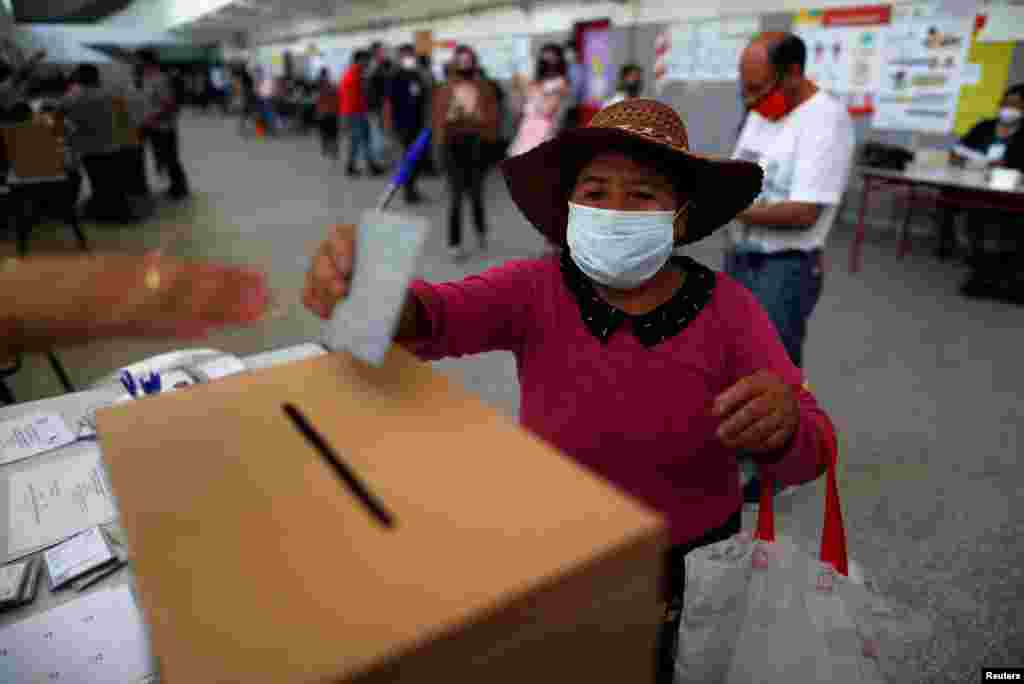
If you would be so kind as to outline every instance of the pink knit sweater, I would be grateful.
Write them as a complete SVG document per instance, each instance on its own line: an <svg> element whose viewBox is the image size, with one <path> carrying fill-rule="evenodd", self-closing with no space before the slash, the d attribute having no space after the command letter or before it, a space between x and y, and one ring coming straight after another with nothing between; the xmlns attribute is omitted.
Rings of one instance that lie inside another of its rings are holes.
<svg viewBox="0 0 1024 684"><path fill-rule="evenodd" d="M432 327L432 336L409 347L422 359L429 360L499 350L511 351L517 360L521 397L521 424L581 464L664 515L670 524L672 544L687 543L724 524L742 505L736 452L723 446L715 434L721 422L710 414L714 400L737 381L762 369L771 370L797 389L803 385L802 373L790 361L765 311L748 291L725 274L715 273L710 300L680 332L649 348L641 345L628 323L618 327L604 345L584 324L579 303L563 278L557 257L510 262L460 281L441 284L413 281L412 291L423 304ZM783 486L813 480L832 447L831 423L810 392L799 390L801 421L789 451L770 468Z"/></svg>

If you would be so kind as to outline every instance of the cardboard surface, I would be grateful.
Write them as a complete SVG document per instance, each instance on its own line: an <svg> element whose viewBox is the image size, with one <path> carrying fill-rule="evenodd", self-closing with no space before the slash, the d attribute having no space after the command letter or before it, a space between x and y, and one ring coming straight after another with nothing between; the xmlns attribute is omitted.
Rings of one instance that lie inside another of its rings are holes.
<svg viewBox="0 0 1024 684"><path fill-rule="evenodd" d="M472 681L521 682L526 677L596 682L652 680L659 582L665 541L661 520L448 381L396 346L378 369L343 354L333 354L107 409L98 414L98 429L136 566L139 592L166 682ZM395 517L397 525L389 531L376 522L284 415L282 404L292 402Z"/></svg>

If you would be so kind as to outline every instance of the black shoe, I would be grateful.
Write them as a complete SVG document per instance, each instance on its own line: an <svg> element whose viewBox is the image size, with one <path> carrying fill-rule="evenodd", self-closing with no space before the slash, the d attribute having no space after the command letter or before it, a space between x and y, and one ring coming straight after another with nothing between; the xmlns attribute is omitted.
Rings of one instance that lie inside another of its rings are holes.
<svg viewBox="0 0 1024 684"><path fill-rule="evenodd" d="M370 165L370 172L372 176L377 177L384 175L388 172L385 168L375 165Z"/></svg>
<svg viewBox="0 0 1024 684"><path fill-rule="evenodd" d="M352 166L349 166L346 171L346 176L351 177L361 177L362 173L359 170Z"/></svg>
<svg viewBox="0 0 1024 684"><path fill-rule="evenodd" d="M405 200L407 204L412 205L424 203L425 199L417 190L413 190L406 193Z"/></svg>
<svg viewBox="0 0 1024 684"><path fill-rule="evenodd" d="M191 195L188 190L169 190L166 194L167 199L177 202L183 201L189 199Z"/></svg>

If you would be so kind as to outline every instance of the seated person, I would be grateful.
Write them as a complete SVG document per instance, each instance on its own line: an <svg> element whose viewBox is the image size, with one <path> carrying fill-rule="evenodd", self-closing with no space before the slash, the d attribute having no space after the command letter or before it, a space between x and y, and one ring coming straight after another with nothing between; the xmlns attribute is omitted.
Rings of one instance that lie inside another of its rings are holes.
<svg viewBox="0 0 1024 684"><path fill-rule="evenodd" d="M997 117L984 120L975 125L953 150L953 163L964 164L969 160L991 167L1011 168L1024 171L1024 84L1018 84L1007 91L1002 101ZM1018 278L1019 248L1011 248L995 255L985 255L985 230L991 225L1009 229L999 231L1014 240L1018 237L1012 228L1019 219L1002 211L972 210L968 213L968 228L971 245L970 263L972 271L961 291L965 296L1007 298L1020 288L1015 283ZM952 239L951 221L943 237L947 245Z"/></svg>

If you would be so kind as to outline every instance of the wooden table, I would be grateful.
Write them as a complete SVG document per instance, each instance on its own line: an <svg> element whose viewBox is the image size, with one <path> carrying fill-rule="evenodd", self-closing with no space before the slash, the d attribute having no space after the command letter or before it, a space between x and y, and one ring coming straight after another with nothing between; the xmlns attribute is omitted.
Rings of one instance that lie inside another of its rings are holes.
<svg viewBox="0 0 1024 684"><path fill-rule="evenodd" d="M986 172L948 167L925 169L909 168L903 171L863 167L858 170L862 174L863 186L856 236L850 251L850 272L855 273L859 271L862 260L862 247L865 237L865 220L872 193L885 188L905 189L909 205L904 221L899 250L900 258L909 251L909 226L913 206L920 201L920 190L940 191L928 201L933 205L958 209L994 210L1012 213L1024 213L1024 187L1019 186L1012 190L996 190L989 185Z"/></svg>

